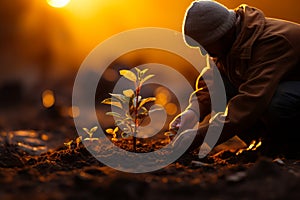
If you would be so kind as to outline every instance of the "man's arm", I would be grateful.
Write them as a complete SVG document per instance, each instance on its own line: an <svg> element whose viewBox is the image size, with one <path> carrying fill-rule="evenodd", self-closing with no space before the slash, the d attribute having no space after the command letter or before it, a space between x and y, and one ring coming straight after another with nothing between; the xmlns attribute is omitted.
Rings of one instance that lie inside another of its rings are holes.
<svg viewBox="0 0 300 200"><path fill-rule="evenodd" d="M211 127L217 126L224 125L218 144L223 142L238 134L242 133L249 128L262 117L267 110L269 104L274 94L281 79L298 63L298 59L295 55L293 48L283 37L272 36L253 48L252 59L245 74L246 80L239 88L239 94L232 98L229 102L225 113L219 113L209 122ZM206 128L202 128L202 132L204 132Z"/></svg>
<svg viewBox="0 0 300 200"><path fill-rule="evenodd" d="M240 134L251 127L255 122L263 116L264 112L266 112L273 95L275 92L280 81L298 62L298 60L291 45L283 38L274 36L269 38L262 42L253 49L252 59L245 74L246 74L246 80L239 88L239 94L234 97L229 101L225 112L218 112L217 114L213 115L209 123L201 125L198 130L198 136L193 143L193 146L200 146L205 138L208 127L212 130L209 138L213 138L215 139L206 141L211 146L217 145L226 141L232 137ZM224 125L220 136L217 129L223 125ZM202 100L200 96L196 95L199 101ZM179 136L183 136L190 133L186 132ZM217 144L215 142L217 138Z"/></svg>
<svg viewBox="0 0 300 200"><path fill-rule="evenodd" d="M184 130L193 128L196 123L203 120L205 117L211 113L211 106L210 95L208 87L210 85L212 85L213 81L212 82L213 76L213 71L211 67L209 62L213 62L207 57L207 66L202 71L200 75L199 75L195 85L195 91L190 95L189 104L185 111L176 116L170 124L170 129L177 131L180 127L182 132ZM205 80L204 82L203 76L205 74Z"/></svg>

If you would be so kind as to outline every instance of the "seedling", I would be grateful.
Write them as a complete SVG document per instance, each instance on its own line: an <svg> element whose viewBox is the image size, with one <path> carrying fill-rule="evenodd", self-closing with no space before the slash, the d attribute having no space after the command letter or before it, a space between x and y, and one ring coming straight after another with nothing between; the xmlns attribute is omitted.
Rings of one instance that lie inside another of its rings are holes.
<svg viewBox="0 0 300 200"><path fill-rule="evenodd" d="M80 144L82 141L82 136L80 136L76 138L74 142L74 140L71 140L63 144L70 150L73 148L75 148L75 144L76 144L76 148L78 149L80 145ZM73 147L72 146L73 143L75 143Z"/></svg>
<svg viewBox="0 0 300 200"><path fill-rule="evenodd" d="M170 130L170 131L164 133L165 136L167 136L169 144L171 142L174 137L175 137L176 133L174 130Z"/></svg>
<svg viewBox="0 0 300 200"><path fill-rule="evenodd" d="M74 140L70 140L70 141L63 144L66 146L70 151L72 146L73 141Z"/></svg>
<svg viewBox="0 0 300 200"><path fill-rule="evenodd" d="M113 135L112 141L117 141L117 134L119 131L122 138L133 138L133 151L136 152L136 145L137 141L136 138L138 131L139 126L141 125L143 121L149 114L149 110L145 106L146 103L155 101L156 99L154 97L142 98L140 94L143 84L148 80L155 76L152 74L147 75L148 69L141 70L135 67L136 73L129 70L120 70L119 73L125 78L134 83L135 90L129 89L123 91L123 94L114 94L110 93L111 97L106 99L101 102L104 104L108 104L119 108L120 112L107 112L106 115L112 116L116 119L115 123L116 127L115 129L107 129L106 132Z"/></svg>
<svg viewBox="0 0 300 200"><path fill-rule="evenodd" d="M112 135L112 139L111 140L115 142L118 141L117 136L117 132L119 131L119 127L115 127L115 129L110 129L112 128L106 129L106 133L111 134Z"/></svg>
<svg viewBox="0 0 300 200"><path fill-rule="evenodd" d="M84 139L84 141L95 141L100 139L93 137L93 135L96 131L98 128L97 126L94 127L90 129L84 128L83 127L84 132L89 135L89 137Z"/></svg>
<svg viewBox="0 0 300 200"><path fill-rule="evenodd" d="M76 148L78 149L80 145L80 144L82 141L82 136L78 136L80 137L77 137L75 141L76 143Z"/></svg>

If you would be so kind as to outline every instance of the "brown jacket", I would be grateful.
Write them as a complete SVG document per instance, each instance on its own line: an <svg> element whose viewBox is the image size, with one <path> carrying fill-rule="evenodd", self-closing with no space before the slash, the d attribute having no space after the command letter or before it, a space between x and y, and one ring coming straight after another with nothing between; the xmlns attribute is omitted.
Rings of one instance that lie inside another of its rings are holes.
<svg viewBox="0 0 300 200"><path fill-rule="evenodd" d="M300 80L300 25L287 21L269 18L266 18L260 10L246 5L242 5L235 10L241 18L240 31L232 48L225 59L220 61L221 65L220 70L229 78L230 82L238 88L238 95L234 96L227 104L227 112L217 113L211 121L209 126L219 126L224 123L222 134L219 142L222 142L248 129L258 120L263 118L274 93L279 83L283 81L296 80ZM191 95L189 108L193 109L197 107L199 102L201 118L210 113L210 103L208 91L204 81L200 79L198 83L198 89Z"/></svg>

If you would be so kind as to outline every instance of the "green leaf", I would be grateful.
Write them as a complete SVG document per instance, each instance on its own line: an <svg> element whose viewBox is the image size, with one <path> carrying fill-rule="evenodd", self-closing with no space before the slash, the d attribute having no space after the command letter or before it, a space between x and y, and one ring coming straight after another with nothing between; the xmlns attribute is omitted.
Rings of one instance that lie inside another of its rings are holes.
<svg viewBox="0 0 300 200"><path fill-rule="evenodd" d="M150 79L154 77L156 75L151 74L142 79L141 83L143 83Z"/></svg>
<svg viewBox="0 0 300 200"><path fill-rule="evenodd" d="M87 134L88 134L90 138L93 136L93 132L90 132L92 131L86 128L83 128L83 129L86 133Z"/></svg>
<svg viewBox="0 0 300 200"><path fill-rule="evenodd" d="M111 104L109 103L113 100L111 98L107 98L102 101L101 102L101 103L106 104Z"/></svg>
<svg viewBox="0 0 300 200"><path fill-rule="evenodd" d="M119 127L118 126L116 127L115 128L113 132L115 133L119 131Z"/></svg>
<svg viewBox="0 0 300 200"><path fill-rule="evenodd" d="M113 112L107 112L106 115L112 116L120 118L122 117L119 113Z"/></svg>
<svg viewBox="0 0 300 200"><path fill-rule="evenodd" d="M96 126L90 129L90 133L93 133L99 128Z"/></svg>
<svg viewBox="0 0 300 200"><path fill-rule="evenodd" d="M112 99L110 98L108 98L104 100L100 103L111 105L117 107L121 109L123 109L123 107L121 103L117 101L112 101Z"/></svg>
<svg viewBox="0 0 300 200"><path fill-rule="evenodd" d="M70 147L73 142L73 140L70 141L63 144L68 147L69 149Z"/></svg>
<svg viewBox="0 0 300 200"><path fill-rule="evenodd" d="M149 69L145 69L141 71L141 72L142 77Z"/></svg>
<svg viewBox="0 0 300 200"><path fill-rule="evenodd" d="M125 78L133 82L136 82L137 81L137 77L136 76L132 71L128 70L120 70L120 75L124 76Z"/></svg>
<svg viewBox="0 0 300 200"><path fill-rule="evenodd" d="M112 97L113 98L114 98L119 101L123 103L124 103L128 102L128 98L125 98L127 97L121 94L117 94L109 93Z"/></svg>
<svg viewBox="0 0 300 200"><path fill-rule="evenodd" d="M90 134L90 130L89 130L86 128L82 128L89 136Z"/></svg>
<svg viewBox="0 0 300 200"><path fill-rule="evenodd" d="M148 115L148 111L145 107L141 107L139 110L138 115L139 118L142 118Z"/></svg>
<svg viewBox="0 0 300 200"><path fill-rule="evenodd" d="M111 102L111 105L117 107L121 109L123 109L123 107L121 103L119 102Z"/></svg>
<svg viewBox="0 0 300 200"><path fill-rule="evenodd" d="M138 74L142 72L141 71L139 68L135 67L135 71L136 70Z"/></svg>
<svg viewBox="0 0 300 200"><path fill-rule="evenodd" d="M76 142L77 144L81 142L82 140L82 136L76 138Z"/></svg>
<svg viewBox="0 0 300 200"><path fill-rule="evenodd" d="M117 136L116 132L119 130L119 127L117 127L119 126L115 127L115 129L110 129L112 128L106 129L106 131L107 133L112 135L113 138L116 138Z"/></svg>
<svg viewBox="0 0 300 200"><path fill-rule="evenodd" d="M143 107L139 108L143 111L141 112L148 112L147 108Z"/></svg>
<svg viewBox="0 0 300 200"><path fill-rule="evenodd" d="M113 134L114 130L110 128L108 128L107 130L106 128L106 133L111 134Z"/></svg>
<svg viewBox="0 0 300 200"><path fill-rule="evenodd" d="M127 89L129 90L124 90L123 93L125 96L131 98L133 95L134 97L134 91L131 89Z"/></svg>
<svg viewBox="0 0 300 200"><path fill-rule="evenodd" d="M149 110L149 114L150 113L163 110L165 109L162 107L158 107L160 108L157 108Z"/></svg>
<svg viewBox="0 0 300 200"><path fill-rule="evenodd" d="M152 101L155 101L157 99L154 97L147 97L149 98L142 99L138 107L139 110L144 104L145 104Z"/></svg>
<svg viewBox="0 0 300 200"><path fill-rule="evenodd" d="M143 74L141 70L139 68L135 67L135 68L137 72L139 82L140 81L141 81Z"/></svg>
<svg viewBox="0 0 300 200"><path fill-rule="evenodd" d="M97 138L85 138L84 141L96 141L100 139Z"/></svg>

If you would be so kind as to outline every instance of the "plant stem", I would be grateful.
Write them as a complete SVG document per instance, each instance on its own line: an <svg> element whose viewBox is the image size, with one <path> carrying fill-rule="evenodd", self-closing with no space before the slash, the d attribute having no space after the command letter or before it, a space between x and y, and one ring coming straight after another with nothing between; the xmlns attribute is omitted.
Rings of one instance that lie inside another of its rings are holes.
<svg viewBox="0 0 300 200"><path fill-rule="evenodd" d="M136 152L136 138L137 140L136 135L136 126L134 130L133 141L133 151Z"/></svg>
<svg viewBox="0 0 300 200"><path fill-rule="evenodd" d="M137 133L137 129L139 125L138 120L138 100L140 92L140 86L139 83L137 88L136 86L136 101L134 107L134 117L135 115L134 121L135 127L134 125L133 141L133 151L136 152L136 148L137 138L136 139Z"/></svg>

